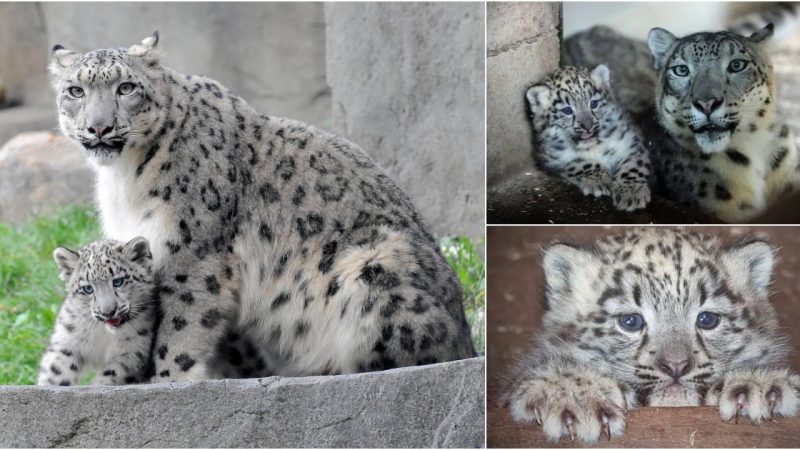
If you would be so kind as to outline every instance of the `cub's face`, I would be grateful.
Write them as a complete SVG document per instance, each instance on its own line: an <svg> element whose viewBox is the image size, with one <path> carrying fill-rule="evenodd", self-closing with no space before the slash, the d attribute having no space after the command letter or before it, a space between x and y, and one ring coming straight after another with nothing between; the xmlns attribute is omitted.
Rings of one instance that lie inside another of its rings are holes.
<svg viewBox="0 0 800 450"><path fill-rule="evenodd" d="M590 145L596 142L602 119L605 115L610 98L609 72L606 66L600 65L590 73L583 68L566 67L554 73L543 82L528 89L526 95L533 117L534 125L543 124L542 128L551 127L561 130L572 143Z"/></svg>
<svg viewBox="0 0 800 450"><path fill-rule="evenodd" d="M550 310L545 317L545 326L552 341L549 345L568 345L618 379L627 382L637 390L642 403L654 406L700 405L708 391L731 368L781 361L786 350L778 331L774 310L766 298L774 256L773 249L763 241L749 240L724 249L707 236L668 230L646 230L601 241L595 247L586 249L558 244L547 249L544 262Z"/></svg>
<svg viewBox="0 0 800 450"><path fill-rule="evenodd" d="M726 150L734 133L754 133L772 110L774 89L772 83L772 69L759 44L771 35L772 29L768 27L746 38L729 32L707 33L698 33L679 39L667 31L659 28L651 30L648 41L659 78L657 85L657 111L664 126L676 137L694 142L701 152L709 154Z"/></svg>
<svg viewBox="0 0 800 450"><path fill-rule="evenodd" d="M136 238L125 244L113 240L97 241L75 252L62 248L55 249L54 258L59 268L60 278L64 281L71 300L78 308L78 312L105 324L111 332L118 328L150 306L154 281L152 273L152 258L147 240L143 238Z"/></svg>
<svg viewBox="0 0 800 450"><path fill-rule="evenodd" d="M60 127L64 134L82 146L91 160L100 165L111 165L125 149L143 145L158 116L158 112L162 106L154 75L159 66L151 53L157 42L157 36L145 39L142 44L126 49L97 50L83 55L55 46L50 66L57 97Z"/></svg>

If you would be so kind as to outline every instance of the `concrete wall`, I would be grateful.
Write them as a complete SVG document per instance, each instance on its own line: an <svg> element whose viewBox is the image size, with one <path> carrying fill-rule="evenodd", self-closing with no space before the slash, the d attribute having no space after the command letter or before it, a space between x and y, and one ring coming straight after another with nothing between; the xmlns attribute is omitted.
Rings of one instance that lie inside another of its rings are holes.
<svg viewBox="0 0 800 450"><path fill-rule="evenodd" d="M403 186L420 207L422 215L437 234L466 234L473 237L483 235L484 205L484 5L480 3L326 3L328 81L332 89L334 130L362 146Z"/></svg>
<svg viewBox="0 0 800 450"><path fill-rule="evenodd" d="M364 374L323 377L287 378L276 377L244 380L227 380L114 387L48 387L14 386L0 387L0 447L102 447L123 448L146 447L263 447L376 447L381 448L484 447L484 384L485 358L474 358L468 360Z"/></svg>
<svg viewBox="0 0 800 450"><path fill-rule="evenodd" d="M489 2L487 7L487 181L490 186L518 173L533 167L533 140L525 97L526 89L552 71L558 68L560 59L561 3L527 2L521 3Z"/></svg>

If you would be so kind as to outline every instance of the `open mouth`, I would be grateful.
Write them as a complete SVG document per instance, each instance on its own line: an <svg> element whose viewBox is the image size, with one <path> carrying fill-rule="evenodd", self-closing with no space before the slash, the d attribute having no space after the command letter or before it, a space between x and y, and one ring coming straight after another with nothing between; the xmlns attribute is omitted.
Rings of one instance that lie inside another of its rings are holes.
<svg viewBox="0 0 800 450"><path fill-rule="evenodd" d="M127 316L123 315L121 315L111 319L105 320L104 323L109 326L113 328L119 327L123 324L128 320Z"/></svg>
<svg viewBox="0 0 800 450"><path fill-rule="evenodd" d="M720 133L733 131L736 128L737 124L735 121L726 125L720 125L712 123L706 123L705 125L698 127L690 126L690 129L696 134L709 133L707 132L716 133Z"/></svg>
<svg viewBox="0 0 800 450"><path fill-rule="evenodd" d="M95 144L83 143L84 148L91 151L95 152L120 153L125 144L125 141L115 140L116 141L105 142L101 141Z"/></svg>

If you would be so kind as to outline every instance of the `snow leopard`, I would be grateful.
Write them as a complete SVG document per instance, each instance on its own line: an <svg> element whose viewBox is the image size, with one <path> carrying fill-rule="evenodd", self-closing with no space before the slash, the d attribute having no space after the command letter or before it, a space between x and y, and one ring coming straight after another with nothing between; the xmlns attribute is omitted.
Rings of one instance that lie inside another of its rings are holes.
<svg viewBox="0 0 800 450"><path fill-rule="evenodd" d="M655 101L658 121L668 135L653 154L660 181L668 196L727 222L736 223L751 221L759 216L785 193L795 191L800 183L798 149L793 133L777 112L773 71L763 46L774 30L771 24L747 37L726 31L695 33L680 39L662 28L654 28L649 32L648 43L657 75Z"/></svg>
<svg viewBox="0 0 800 450"><path fill-rule="evenodd" d="M769 285L778 250L760 236L752 235L729 244L710 234L661 227L630 230L621 234L606 235L587 247L557 241L544 250L545 295L548 309L543 318L543 326L531 351L524 354L508 373L502 399L516 422L541 424L546 437L554 441L566 436L588 442L624 434L626 411L641 406L717 406L722 419L737 421L745 417L756 423L776 417L795 415L800 404L800 377L787 369L785 357L789 349L787 338L781 331L774 307L769 302Z"/></svg>
<svg viewBox="0 0 800 450"><path fill-rule="evenodd" d="M640 133L626 112L616 104L611 92L608 67L600 64L590 72L583 68L567 66L549 75L544 81L529 88L526 94L532 115L532 123L538 145L537 158L545 170L558 175L581 190L583 194L597 197L611 195L614 207L627 212L643 208L650 202L650 161Z"/></svg>
<svg viewBox="0 0 800 450"><path fill-rule="evenodd" d="M461 285L408 196L360 147L327 131L293 120L262 114L218 82L204 76L182 74L162 64L157 33L128 48L102 49L83 54L55 45L50 65L62 132L82 147L97 176L97 203L105 236L122 241L139 234L150 240L163 318L154 345L155 381L208 379L214 347L231 331L250 340L265 357L266 364L273 375L297 376L352 373L447 361L476 355L464 311Z"/></svg>
<svg viewBox="0 0 800 450"><path fill-rule="evenodd" d="M66 297L57 316L54 329L41 360L38 381L39 385L69 386L78 384L81 377L88 369L95 369L94 384L115 385L142 381L148 373L156 312L153 285L152 257L147 239L137 237L126 243L113 240L96 241L74 252L63 247L54 250L54 258L59 270L59 277L65 283Z"/></svg>

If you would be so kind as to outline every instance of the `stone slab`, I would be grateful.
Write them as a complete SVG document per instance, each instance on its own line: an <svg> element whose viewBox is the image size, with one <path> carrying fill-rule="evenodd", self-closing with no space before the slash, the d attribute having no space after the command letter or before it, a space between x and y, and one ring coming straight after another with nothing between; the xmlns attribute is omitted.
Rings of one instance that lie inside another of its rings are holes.
<svg viewBox="0 0 800 450"><path fill-rule="evenodd" d="M277 377L241 380L214 380L197 382L107 387L54 387L10 386L0 387L0 447L170 447L467 447L484 447L485 398L484 385L485 358L474 358L455 362L363 374L322 377L287 378Z"/></svg>

